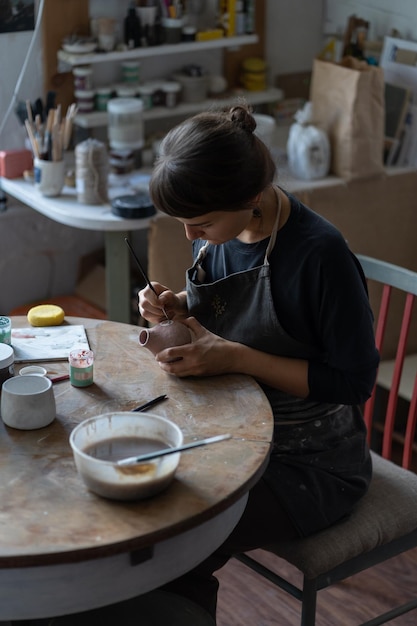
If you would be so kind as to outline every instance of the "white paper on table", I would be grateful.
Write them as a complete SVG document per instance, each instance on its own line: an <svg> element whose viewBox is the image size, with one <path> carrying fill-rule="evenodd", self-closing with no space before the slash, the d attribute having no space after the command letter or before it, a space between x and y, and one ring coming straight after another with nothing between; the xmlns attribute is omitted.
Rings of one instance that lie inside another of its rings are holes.
<svg viewBox="0 0 417 626"><path fill-rule="evenodd" d="M85 349L90 349L88 340L85 329L83 325L63 325L59 326L16 328L12 330L11 342L15 356L15 362L38 361L68 360L69 351L73 348L81 347Z"/></svg>

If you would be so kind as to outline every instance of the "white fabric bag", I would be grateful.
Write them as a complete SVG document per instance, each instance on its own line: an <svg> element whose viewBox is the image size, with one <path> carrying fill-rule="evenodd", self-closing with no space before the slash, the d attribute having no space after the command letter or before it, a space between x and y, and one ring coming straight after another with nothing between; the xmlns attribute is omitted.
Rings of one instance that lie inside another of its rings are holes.
<svg viewBox="0 0 417 626"><path fill-rule="evenodd" d="M311 102L307 102L302 109L298 111L295 115L296 122L291 125L287 145L288 162L291 173L297 178L307 180L317 179L325 177L329 173L331 152L329 139L325 131L313 125L313 111Z"/></svg>

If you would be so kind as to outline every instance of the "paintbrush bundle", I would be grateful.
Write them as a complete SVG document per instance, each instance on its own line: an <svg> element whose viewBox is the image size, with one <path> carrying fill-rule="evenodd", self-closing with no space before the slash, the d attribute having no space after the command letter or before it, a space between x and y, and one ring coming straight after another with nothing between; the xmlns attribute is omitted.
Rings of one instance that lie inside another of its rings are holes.
<svg viewBox="0 0 417 626"><path fill-rule="evenodd" d="M32 108L28 100L26 103L27 117L25 121L25 125L28 135L34 157L44 160L53 161L61 161L63 158L63 152L68 149L71 138L73 126L73 121L77 112L77 108L76 104L70 105L64 118L62 116L61 109L61 105L49 109L46 121L42 122L41 116L38 114L33 118Z"/></svg>

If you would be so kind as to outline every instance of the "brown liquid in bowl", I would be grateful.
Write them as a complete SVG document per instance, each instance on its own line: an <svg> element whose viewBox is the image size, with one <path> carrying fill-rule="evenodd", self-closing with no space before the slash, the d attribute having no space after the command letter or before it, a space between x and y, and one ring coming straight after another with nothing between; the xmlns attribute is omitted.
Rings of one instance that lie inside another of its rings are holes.
<svg viewBox="0 0 417 626"><path fill-rule="evenodd" d="M91 445L85 448L83 452L99 460L115 462L128 457L134 457L143 454L161 450L171 447L162 441L157 439L138 437L118 437L107 439Z"/></svg>

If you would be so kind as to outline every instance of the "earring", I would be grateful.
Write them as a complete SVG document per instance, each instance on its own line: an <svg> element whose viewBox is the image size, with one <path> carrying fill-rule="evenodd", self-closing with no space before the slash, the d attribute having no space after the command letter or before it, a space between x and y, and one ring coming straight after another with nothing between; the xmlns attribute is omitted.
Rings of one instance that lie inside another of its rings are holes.
<svg viewBox="0 0 417 626"><path fill-rule="evenodd" d="M253 217L257 218L261 218L262 216L262 212L260 208L259 207L255 207L252 212L253 216Z"/></svg>

